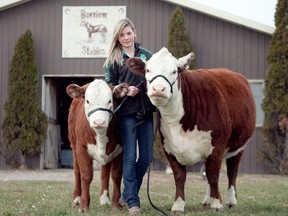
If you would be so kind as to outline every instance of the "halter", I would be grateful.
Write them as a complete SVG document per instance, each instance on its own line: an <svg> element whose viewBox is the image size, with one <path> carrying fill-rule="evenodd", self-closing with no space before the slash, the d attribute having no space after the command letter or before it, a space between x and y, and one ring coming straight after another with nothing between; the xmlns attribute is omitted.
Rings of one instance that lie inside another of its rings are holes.
<svg viewBox="0 0 288 216"><path fill-rule="evenodd" d="M155 79L160 77L164 79L170 86L170 91L172 95L173 93L173 86L176 82L178 78L177 76L176 80L172 83L170 83L170 82L165 76L161 75L157 75L153 77L149 82L150 85Z"/></svg>
<svg viewBox="0 0 288 216"><path fill-rule="evenodd" d="M96 108L92 110L87 114L89 118L93 113L95 113L97 111L106 111L110 113L112 115L114 115L114 112L113 111L109 109L103 108L99 107L101 108Z"/></svg>

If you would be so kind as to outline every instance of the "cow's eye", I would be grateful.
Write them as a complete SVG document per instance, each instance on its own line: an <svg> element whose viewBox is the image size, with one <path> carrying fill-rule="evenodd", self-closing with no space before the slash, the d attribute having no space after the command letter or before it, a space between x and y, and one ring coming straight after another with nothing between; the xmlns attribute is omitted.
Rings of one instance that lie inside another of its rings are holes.
<svg viewBox="0 0 288 216"><path fill-rule="evenodd" d="M108 102L108 105L112 103L112 101L110 99Z"/></svg>
<svg viewBox="0 0 288 216"><path fill-rule="evenodd" d="M146 69L146 73L149 73L150 72L149 69Z"/></svg>
<svg viewBox="0 0 288 216"><path fill-rule="evenodd" d="M172 74L176 74L178 72L176 70L172 72Z"/></svg>
<svg viewBox="0 0 288 216"><path fill-rule="evenodd" d="M90 103L89 100L86 100L86 103L89 104Z"/></svg>

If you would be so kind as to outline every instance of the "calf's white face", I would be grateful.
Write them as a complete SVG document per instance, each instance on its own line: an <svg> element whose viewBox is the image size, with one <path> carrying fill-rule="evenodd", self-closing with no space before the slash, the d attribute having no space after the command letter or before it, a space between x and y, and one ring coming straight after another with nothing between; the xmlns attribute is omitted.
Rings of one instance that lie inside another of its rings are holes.
<svg viewBox="0 0 288 216"><path fill-rule="evenodd" d="M185 68L189 63L189 62L193 57L193 53L188 54L188 55L181 58L177 59L164 47L158 52L153 55L146 64L145 70L145 77L147 81L147 94L151 101L155 106L160 107L166 105L172 96L175 91L177 91L177 87L178 69L181 68Z"/></svg>
<svg viewBox="0 0 288 216"><path fill-rule="evenodd" d="M108 86L103 80L94 80L88 87L86 90L85 95L85 104L84 102L85 113L88 121L91 128L104 128L108 127L109 122L111 119L112 115L110 111L108 110L113 111L113 98L111 89Z"/></svg>

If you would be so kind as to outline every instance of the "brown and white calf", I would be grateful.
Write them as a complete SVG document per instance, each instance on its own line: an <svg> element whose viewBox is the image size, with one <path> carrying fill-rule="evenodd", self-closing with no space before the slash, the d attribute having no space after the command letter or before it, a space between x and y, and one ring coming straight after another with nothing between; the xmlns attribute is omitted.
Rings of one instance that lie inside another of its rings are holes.
<svg viewBox="0 0 288 216"><path fill-rule="evenodd" d="M145 75L147 82L147 93L152 103L159 109L160 115L160 132L164 149L169 162L174 174L176 189L175 200L172 209L172 213L179 213L184 212L185 202L184 188L186 179L186 167L203 160L205 162L208 187L206 195L202 203L204 206L210 205L212 209L222 210L221 197L218 186L219 174L222 159L226 159L227 173L229 179L226 203L230 208L237 204L236 195L236 181L239 165L245 145L252 134L255 126L255 105L252 93L246 78L240 74L227 69L220 68L216 69L209 69L187 70L187 66L194 57L193 52L177 60L166 48L162 48L159 52L155 53L145 64L140 58L129 58L126 63L131 71L140 75Z"/></svg>
<svg viewBox="0 0 288 216"><path fill-rule="evenodd" d="M113 104L112 91L103 80L94 80L94 81L81 87L75 84L70 84L66 89L67 94L73 99L69 109L68 126L68 134L73 154L73 162L75 178L75 185L73 199L73 206L79 205L79 212L88 211L90 203L90 185L93 178L93 159L101 164L101 178L100 201L101 205L110 204L109 193L109 184L110 172L113 182L112 207L119 208L118 201L120 197L120 191L122 175L122 146L117 132L115 119L113 115Z"/></svg>

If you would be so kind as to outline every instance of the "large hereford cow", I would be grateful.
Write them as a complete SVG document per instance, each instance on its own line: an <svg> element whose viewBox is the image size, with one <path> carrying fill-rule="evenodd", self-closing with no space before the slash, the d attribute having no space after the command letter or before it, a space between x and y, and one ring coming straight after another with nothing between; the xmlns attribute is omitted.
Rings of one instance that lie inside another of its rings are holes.
<svg viewBox="0 0 288 216"><path fill-rule="evenodd" d="M226 158L227 173L229 181L226 203L230 208L237 204L236 195L236 179L240 160L242 156L245 145L252 134L255 126L255 106L252 93L247 80L241 74L225 69L205 69L191 70L185 69L193 58L193 52L177 60L166 48L162 48L159 52L155 53L145 64L140 58L129 58L126 63L132 72L139 74L145 74L147 81L147 93L152 103L159 109L160 115L160 132L163 146L167 157L173 171L176 187L175 200L172 209L172 213L179 213L184 212L185 201L184 188L186 177L186 167L203 160L206 165L206 172L208 183L208 187L206 195L202 203L205 206L210 205L212 209L218 210L222 209L221 198L218 185L219 175L222 160Z"/></svg>
<svg viewBox="0 0 288 216"><path fill-rule="evenodd" d="M101 205L106 204L110 204L109 193L108 189L109 185L110 171L113 182L113 187L112 204L114 208L120 208L118 201L120 197L120 190L122 174L122 147L117 132L115 119L113 116L113 103L112 92L106 83L102 80L94 80L93 82L81 87L75 84L67 85L66 92L73 100L69 109L68 126L69 139L73 153L73 162L75 178L74 198L73 205L75 206L79 205L79 212L88 211L90 202L90 194L89 192L90 184L93 178L93 159L101 164L101 180L100 201Z"/></svg>

